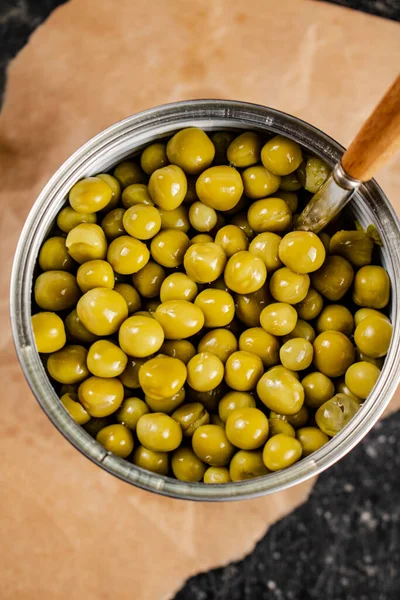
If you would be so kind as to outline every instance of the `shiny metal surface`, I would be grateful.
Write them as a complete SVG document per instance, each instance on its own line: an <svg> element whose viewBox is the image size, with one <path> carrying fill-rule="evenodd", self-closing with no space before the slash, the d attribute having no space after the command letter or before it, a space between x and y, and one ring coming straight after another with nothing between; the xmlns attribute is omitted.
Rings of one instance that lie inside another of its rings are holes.
<svg viewBox="0 0 400 600"><path fill-rule="evenodd" d="M394 330L391 346L381 376L369 398L345 429L320 450L287 469L258 479L215 486L183 482L149 473L124 460L109 454L79 426L66 413L47 377L34 344L31 326L31 292L34 269L40 247L65 200L69 189L80 178L108 170L114 164L139 150L152 141L163 137L183 127L196 126L209 130L227 129L238 130L250 129L286 135L294 139L333 167L339 160L344 149L328 136L303 121L275 110L261 106L231 101L198 100L161 106L130 117L103 131L82 147L64 163L51 179L35 202L21 234L14 261L11 284L11 320L16 349L27 380L40 405L57 428L73 445L94 462L109 472L140 488L177 498L208 501L235 500L259 496L279 491L314 476L340 459L360 441L375 423L388 403L399 381L400 341L399 308L400 287L398 274L400 270L400 225L394 212L383 192L374 181L360 187L352 203L352 212L363 227L373 223L377 228L383 241L382 261L391 276L392 284L391 313Z"/></svg>
<svg viewBox="0 0 400 600"><path fill-rule="evenodd" d="M295 228L298 230L311 231L317 233L327 226L330 221L335 218L351 199L362 182L352 178L345 172L340 161L334 167L332 173L318 191L314 195L301 214L298 219Z"/></svg>

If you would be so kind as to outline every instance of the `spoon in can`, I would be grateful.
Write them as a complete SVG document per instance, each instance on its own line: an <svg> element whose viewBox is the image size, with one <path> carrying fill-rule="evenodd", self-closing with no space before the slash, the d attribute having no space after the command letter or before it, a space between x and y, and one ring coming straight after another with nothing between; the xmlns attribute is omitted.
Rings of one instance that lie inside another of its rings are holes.
<svg viewBox="0 0 400 600"><path fill-rule="evenodd" d="M331 174L307 205L297 220L295 229L317 233L323 229L343 208L348 202L361 184L370 180L400 149L400 75L395 81L364 124L349 147L335 166Z"/></svg>

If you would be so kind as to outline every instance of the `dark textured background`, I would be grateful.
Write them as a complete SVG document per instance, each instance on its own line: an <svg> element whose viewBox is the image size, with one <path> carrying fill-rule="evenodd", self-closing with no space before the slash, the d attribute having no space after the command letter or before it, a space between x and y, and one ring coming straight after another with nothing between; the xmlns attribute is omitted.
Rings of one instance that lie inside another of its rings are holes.
<svg viewBox="0 0 400 600"><path fill-rule="evenodd" d="M221 569L216 569L192 578L177 595L175 600L354 600L399 600L400 593L400 412L377 425L363 442L346 457L319 478L307 503L273 526L259 543L251 554L243 560ZM55 7L62 4L67 0L0 0L0 98L5 90L7 65L26 42L34 29L43 22ZM400 0L331 0L336 4L353 8L391 19L400 21Z"/></svg>

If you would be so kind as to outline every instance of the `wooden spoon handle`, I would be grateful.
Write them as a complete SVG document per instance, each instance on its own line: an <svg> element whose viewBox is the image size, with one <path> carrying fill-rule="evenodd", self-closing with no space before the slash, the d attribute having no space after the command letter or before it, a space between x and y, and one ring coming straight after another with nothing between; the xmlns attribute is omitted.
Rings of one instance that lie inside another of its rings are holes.
<svg viewBox="0 0 400 600"><path fill-rule="evenodd" d="M399 76L376 107L368 119L364 124L343 156L341 162L344 169L352 178L364 181L370 180L400 149L400 76Z"/></svg>

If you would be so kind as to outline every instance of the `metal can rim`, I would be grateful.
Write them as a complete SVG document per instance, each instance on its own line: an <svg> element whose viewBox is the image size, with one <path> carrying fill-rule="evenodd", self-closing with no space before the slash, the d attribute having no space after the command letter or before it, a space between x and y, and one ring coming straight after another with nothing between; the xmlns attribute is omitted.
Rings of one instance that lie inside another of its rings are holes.
<svg viewBox="0 0 400 600"><path fill-rule="evenodd" d="M400 282L394 275L400 271L400 223L386 196L374 180L362 186L352 204L354 215L362 225L374 224L383 238L382 261L392 279L391 315L393 326L392 342L378 383L365 403L348 425L324 447L285 470L256 479L214 486L198 483L188 483L148 472L107 452L69 417L59 400L45 372L34 343L31 325L31 296L33 272L40 246L65 199L68 189L80 178L101 171L132 154L153 140L162 138L183 127L196 126L209 130L228 129L239 130L250 129L287 135L333 166L343 153L344 148L323 132L298 118L265 106L230 100L190 100L156 107L129 117L109 127L87 142L63 163L47 184L32 207L20 237L13 264L10 289L10 307L13 336L17 354L26 378L41 407L63 436L93 462L123 480L140 488L176 498L192 500L217 501L246 499L277 492L304 481L328 468L346 454L368 433L388 404L400 379L400 331L399 320Z"/></svg>

